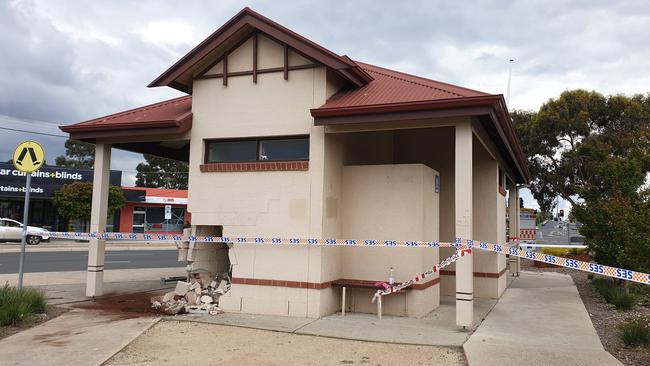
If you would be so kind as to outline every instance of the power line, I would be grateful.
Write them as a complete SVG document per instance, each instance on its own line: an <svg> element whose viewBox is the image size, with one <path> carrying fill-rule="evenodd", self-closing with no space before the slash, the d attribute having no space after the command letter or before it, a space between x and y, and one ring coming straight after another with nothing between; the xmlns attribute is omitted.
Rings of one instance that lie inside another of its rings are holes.
<svg viewBox="0 0 650 366"><path fill-rule="evenodd" d="M53 134L48 133L44 132L33 131L20 129L16 129L2 126L0 129L18 132L28 133L42 135L55 137L68 138L68 136Z"/></svg>
<svg viewBox="0 0 650 366"><path fill-rule="evenodd" d="M22 122L32 124L48 124L56 126L60 126L61 124L53 122L42 121L30 120L22 119L5 115L0 115L0 120L2 120L8 122Z"/></svg>

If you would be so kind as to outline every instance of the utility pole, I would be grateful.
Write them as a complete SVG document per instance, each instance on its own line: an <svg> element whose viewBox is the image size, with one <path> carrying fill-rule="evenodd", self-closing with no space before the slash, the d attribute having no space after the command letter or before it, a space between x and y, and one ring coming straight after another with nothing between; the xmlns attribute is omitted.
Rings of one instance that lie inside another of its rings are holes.
<svg viewBox="0 0 650 366"><path fill-rule="evenodd" d="M506 104L509 109L510 103L510 95L511 85L512 65L515 59L509 59L509 65L508 80L507 84L506 103Z"/></svg>

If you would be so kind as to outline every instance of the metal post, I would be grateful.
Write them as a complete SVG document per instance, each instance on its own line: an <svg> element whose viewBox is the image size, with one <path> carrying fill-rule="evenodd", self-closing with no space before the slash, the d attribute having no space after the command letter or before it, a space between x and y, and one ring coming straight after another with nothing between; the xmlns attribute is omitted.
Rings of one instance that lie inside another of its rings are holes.
<svg viewBox="0 0 650 366"><path fill-rule="evenodd" d="M26 242L28 221L29 207L30 194L31 188L31 173L26 173L26 182L25 195L24 208L23 221L21 243L21 252L19 262L18 285L18 289L22 289L23 285L24 262L26 249Z"/></svg>

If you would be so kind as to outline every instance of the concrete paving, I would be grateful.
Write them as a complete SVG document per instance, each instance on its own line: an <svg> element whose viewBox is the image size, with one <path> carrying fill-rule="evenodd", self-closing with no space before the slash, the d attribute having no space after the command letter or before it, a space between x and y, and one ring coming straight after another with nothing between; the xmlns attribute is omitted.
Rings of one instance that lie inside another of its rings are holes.
<svg viewBox="0 0 650 366"><path fill-rule="evenodd" d="M514 280L509 288L481 325L477 329L463 346L470 366L539 365L623 365L604 349L576 288L570 276L557 273L543 273L521 272L521 276Z"/></svg>
<svg viewBox="0 0 650 366"><path fill-rule="evenodd" d="M143 332L156 323L161 318L157 317L125 318L120 315L110 314L88 310L74 309L62 315L38 326L0 340L0 358L2 365L101 365L113 355L130 343Z"/></svg>
<svg viewBox="0 0 650 366"><path fill-rule="evenodd" d="M441 299L441 306L430 314L421 319L390 316L385 316L380 321L374 314L348 313L344 316L339 313L319 319L313 319L290 317L228 313L212 317L185 315L173 317L176 319L259 329L344 339L403 344L461 347L473 329L464 330L456 326L454 299L445 295ZM495 304L497 300L485 299L475 299L475 324L479 324Z"/></svg>

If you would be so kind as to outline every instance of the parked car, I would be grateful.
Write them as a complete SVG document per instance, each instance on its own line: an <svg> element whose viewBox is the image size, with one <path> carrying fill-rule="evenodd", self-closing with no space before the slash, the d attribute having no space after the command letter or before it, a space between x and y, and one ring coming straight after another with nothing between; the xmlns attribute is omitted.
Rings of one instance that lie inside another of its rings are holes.
<svg viewBox="0 0 650 366"><path fill-rule="evenodd" d="M6 242L9 241L21 241L23 224L14 220L6 218L0 218L0 241ZM27 235L26 240L27 244L36 245L43 241L49 241L49 235L46 235L48 231L40 227L28 226L27 229Z"/></svg>

